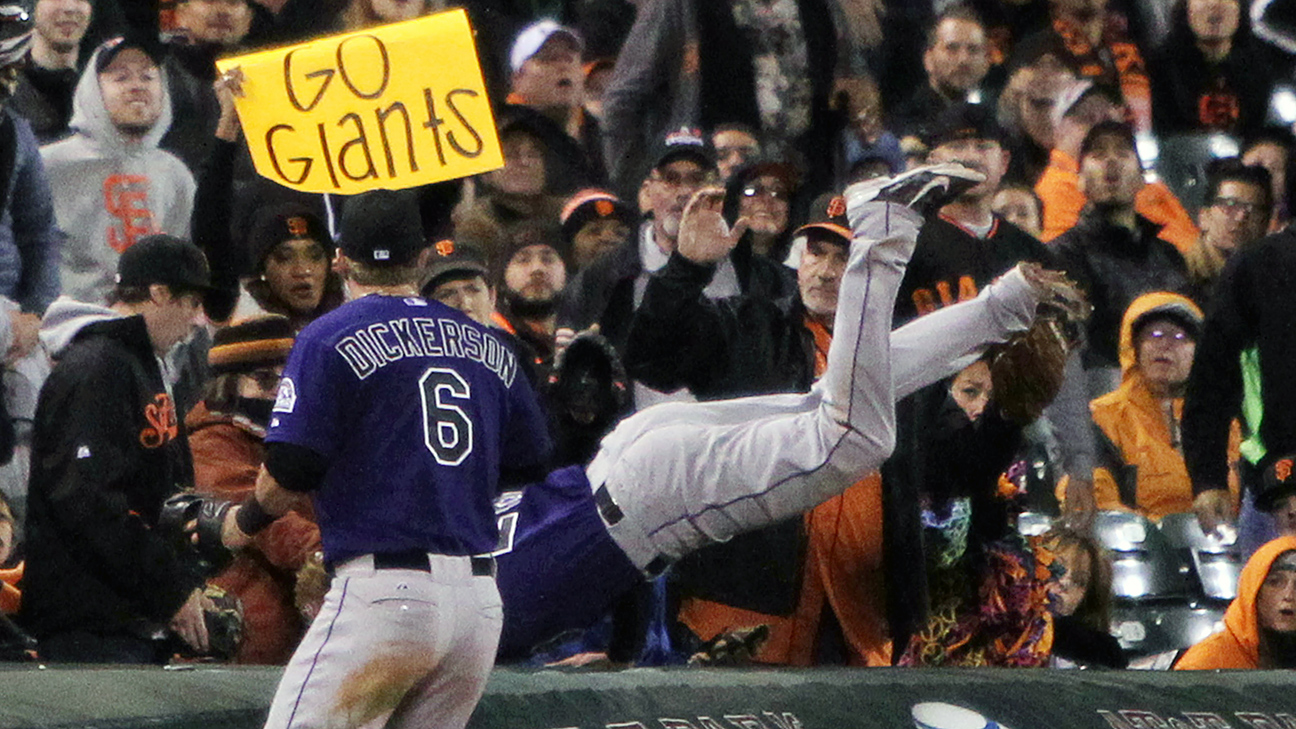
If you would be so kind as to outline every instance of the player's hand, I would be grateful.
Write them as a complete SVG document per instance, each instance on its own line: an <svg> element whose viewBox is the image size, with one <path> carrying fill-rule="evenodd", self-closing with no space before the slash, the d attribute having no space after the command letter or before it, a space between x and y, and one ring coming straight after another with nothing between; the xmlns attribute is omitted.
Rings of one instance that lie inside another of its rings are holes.
<svg viewBox="0 0 1296 729"><path fill-rule="evenodd" d="M747 229L748 223L747 218L739 218L731 229L724 219L722 212L725 193L722 188L710 187L696 191L682 213L677 244L679 254L698 264L708 264L718 262L731 252Z"/></svg>
<svg viewBox="0 0 1296 729"><path fill-rule="evenodd" d="M1073 474L1068 481L1064 502L1063 515L1066 526L1071 529L1083 533L1087 533L1091 530L1097 514L1097 507L1092 480L1075 477Z"/></svg>
<svg viewBox="0 0 1296 729"><path fill-rule="evenodd" d="M1221 526L1232 524L1235 517L1231 494L1227 489L1211 489L1201 493L1194 499L1193 510L1196 515L1202 531L1208 535L1218 531Z"/></svg>
<svg viewBox="0 0 1296 729"><path fill-rule="evenodd" d="M196 588L170 621L170 627L182 640L200 654L206 653L209 647L208 634L203 610L212 608L211 602L205 596L202 588Z"/></svg>
<svg viewBox="0 0 1296 729"><path fill-rule="evenodd" d="M33 351L39 342L38 335L41 322L40 317L35 314L14 310L9 313L11 329L13 337L12 342L5 356L6 361L11 363L25 357Z"/></svg>
<svg viewBox="0 0 1296 729"><path fill-rule="evenodd" d="M240 68L236 67L222 74L213 84L213 88L216 94L220 107L220 113L214 135L219 139L229 142L237 141L238 135L241 128L241 124L235 108L234 98L244 96L242 85L244 76Z"/></svg>
<svg viewBox="0 0 1296 729"><path fill-rule="evenodd" d="M251 543L253 537L245 533L238 527L236 518L241 506L234 506L228 510L225 517L222 530L222 542L228 549L233 550L241 549Z"/></svg>

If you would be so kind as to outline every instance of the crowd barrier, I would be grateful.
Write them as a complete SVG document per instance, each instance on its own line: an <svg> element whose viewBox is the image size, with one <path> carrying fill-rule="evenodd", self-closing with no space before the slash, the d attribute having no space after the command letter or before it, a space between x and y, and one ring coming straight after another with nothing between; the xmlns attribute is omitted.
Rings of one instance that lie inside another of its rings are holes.
<svg viewBox="0 0 1296 729"><path fill-rule="evenodd" d="M742 669L706 670L679 668L600 673L501 669L496 672L468 729L1296 729L1296 674L1285 672L1117 672L1011 669ZM37 668L17 667L0 672L0 727L110 729L145 726L154 729L259 729L280 672L273 669L200 667L192 670Z"/></svg>

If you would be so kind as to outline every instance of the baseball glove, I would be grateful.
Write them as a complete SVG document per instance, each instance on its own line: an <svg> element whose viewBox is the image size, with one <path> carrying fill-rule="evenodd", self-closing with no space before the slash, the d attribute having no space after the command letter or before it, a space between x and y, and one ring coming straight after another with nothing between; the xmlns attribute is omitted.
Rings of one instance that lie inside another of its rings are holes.
<svg viewBox="0 0 1296 729"><path fill-rule="evenodd" d="M295 606L306 623L312 622L322 606L325 595L329 589L330 579L324 564L322 552L315 552L305 562L296 574L294 589L294 602Z"/></svg>
<svg viewBox="0 0 1296 729"><path fill-rule="evenodd" d="M1024 426L1036 420L1057 395L1063 382L1066 363L1072 344L1066 330L1066 323L1058 316L1045 314L1037 317L1030 329L1015 335L1005 344L993 351L990 358L990 368L994 399L1001 413L1007 420Z"/></svg>

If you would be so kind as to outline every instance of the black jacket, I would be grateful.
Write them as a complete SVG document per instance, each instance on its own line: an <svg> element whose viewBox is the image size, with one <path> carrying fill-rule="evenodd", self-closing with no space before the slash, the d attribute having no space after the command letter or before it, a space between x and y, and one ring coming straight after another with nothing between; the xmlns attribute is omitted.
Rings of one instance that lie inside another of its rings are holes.
<svg viewBox="0 0 1296 729"><path fill-rule="evenodd" d="M78 69L45 69L29 62L28 67L23 70L13 97L8 103L9 107L28 120L37 139L42 145L57 141L70 133L69 127L72 111L72 98L80 74Z"/></svg>
<svg viewBox="0 0 1296 729"><path fill-rule="evenodd" d="M1160 227L1139 215L1134 231L1110 223L1090 209L1086 209L1074 227L1054 240L1053 245L1063 269L1086 293L1093 310L1087 326L1087 341L1083 356L1085 367L1119 367L1118 349L1120 325L1127 308L1139 295L1155 291L1165 291L1187 295L1192 293L1186 264L1182 256L1172 244L1158 237Z"/></svg>
<svg viewBox="0 0 1296 729"><path fill-rule="evenodd" d="M643 268L639 250L641 231L637 229L627 241L590 264L568 285L558 316L558 325L580 331L596 323L600 325L600 331L624 357L632 319L635 315L635 283ZM795 273L782 264L755 254L747 243L740 243L730 255L743 296L773 300L788 296L796 291Z"/></svg>
<svg viewBox="0 0 1296 729"><path fill-rule="evenodd" d="M1182 428L1185 460L1195 491L1226 487L1228 474L1227 449L1231 419L1240 413L1243 385L1239 353L1252 347L1258 348L1263 415L1259 431L1270 460L1296 453L1296 295L1296 233L1288 230L1253 243L1235 254L1227 264L1215 288L1187 386Z"/></svg>
<svg viewBox="0 0 1296 729"><path fill-rule="evenodd" d="M795 290L776 298L763 293L745 294L712 301L703 294L716 266L696 264L677 253L649 280L641 306L635 313L624 352L628 375L655 389L668 392L687 386L701 401L779 392L801 392L809 389L814 380L814 348L812 336L804 325L805 311Z"/></svg>
<svg viewBox="0 0 1296 729"><path fill-rule="evenodd" d="M186 437L166 389L142 316L90 323L79 332L53 370L40 395L35 419L29 488L26 545L27 555L21 623L39 639L69 631L142 635L155 624L165 625L202 580L193 560L154 530L162 503L169 496L192 485L192 466Z"/></svg>

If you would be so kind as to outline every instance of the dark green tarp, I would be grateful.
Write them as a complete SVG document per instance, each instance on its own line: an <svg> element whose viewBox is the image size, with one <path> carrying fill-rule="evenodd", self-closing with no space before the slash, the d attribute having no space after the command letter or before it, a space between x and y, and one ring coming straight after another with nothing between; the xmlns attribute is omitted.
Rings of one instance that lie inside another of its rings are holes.
<svg viewBox="0 0 1296 729"><path fill-rule="evenodd" d="M836 729L913 729L913 706L927 702L941 702L977 712L1003 729L1296 729L1296 673L1276 672L1177 673L983 669L658 670L640 669L615 673L497 670L469 729ZM31 727L247 729L259 728L279 676L277 669L199 668L191 670L34 668L16 667L0 671L0 727ZM960 725L935 729L982 729Z"/></svg>

